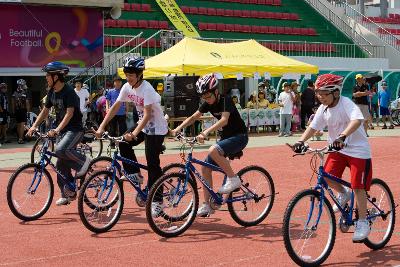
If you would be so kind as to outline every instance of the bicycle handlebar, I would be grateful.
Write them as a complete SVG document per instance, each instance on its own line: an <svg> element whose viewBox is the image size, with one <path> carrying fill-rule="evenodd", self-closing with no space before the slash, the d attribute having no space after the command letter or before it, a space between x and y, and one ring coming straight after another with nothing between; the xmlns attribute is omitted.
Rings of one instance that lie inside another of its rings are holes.
<svg viewBox="0 0 400 267"><path fill-rule="evenodd" d="M327 154L336 152L338 151L331 150L330 151L329 146L325 146L321 148L314 149L314 148L309 147L307 143L304 144L307 149L305 152L301 153L295 153L292 157L297 156L309 154ZM290 147L293 151L293 145L286 143L286 145Z"/></svg>
<svg viewBox="0 0 400 267"><path fill-rule="evenodd" d="M124 138L123 136L115 137L110 136L108 132L105 132L100 139L104 140L108 140L113 141L116 143L123 143L121 142L127 143Z"/></svg>

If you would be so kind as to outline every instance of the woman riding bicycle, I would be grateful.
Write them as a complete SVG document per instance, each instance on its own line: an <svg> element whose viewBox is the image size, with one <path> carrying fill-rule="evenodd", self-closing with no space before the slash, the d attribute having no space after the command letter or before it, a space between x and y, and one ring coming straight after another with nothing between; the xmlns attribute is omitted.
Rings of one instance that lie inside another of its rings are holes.
<svg viewBox="0 0 400 267"><path fill-rule="evenodd" d="M367 214L367 199L366 192L370 188L372 177L372 173L371 152L366 133L362 125L365 119L356 104L346 97L340 96L342 87L343 77L331 74L325 74L318 77L315 84L315 89L316 95L321 104L317 111L313 120L300 139L293 147L294 152L299 153L306 151L305 142L314 135L317 131L322 131L327 125L328 129L328 141L330 148L339 152L329 154L324 167L325 171L337 177L341 178L345 168L350 167L352 189L354 190L357 203L359 219L358 219L353 237L353 242L361 242L368 237L370 231L370 227L369 223L366 219ZM329 186L339 192L337 199L340 205L343 206L351 199L351 192L336 182L327 179ZM334 206L334 212L339 211L338 207Z"/></svg>
<svg viewBox="0 0 400 267"><path fill-rule="evenodd" d="M221 140L214 145L210 147L208 156L205 161L211 164L217 165L221 167L227 175L226 183L217 191L222 194L228 194L241 186L241 180L234 172L229 162L226 157L230 156L242 151L246 146L248 142L248 136L246 127L230 96L223 96L219 94L218 88L218 78L213 74L208 74L199 78L196 84L197 93L200 95L204 102L196 112L170 133L175 136L177 132L199 120L203 113L209 112L218 120L214 125L200 133L197 137L198 142L203 143L205 138L212 132L222 128ZM210 196L207 190L203 190L205 201L198 211L197 216L207 216L214 212L209 203ZM212 170L206 167L202 167L202 174L212 188Z"/></svg>
<svg viewBox="0 0 400 267"><path fill-rule="evenodd" d="M58 158L56 166L60 173L69 178L68 180L63 179L61 175L57 174L57 181L61 191L61 198L55 203L58 205L66 205L76 198L76 191L74 178L71 173L71 168L77 171L76 178L86 174L91 159L76 151L77 146L83 137L82 115L80 111L80 105L78 96L73 89L69 85L65 83L65 77L69 71L69 67L61 62L51 62L44 66L42 71L46 72L46 81L50 89L47 95L45 106L40 113L32 127L28 131L27 135L32 136L42 121L48 117L50 109L54 107L56 115L56 123L57 127L48 131L48 136L53 137L60 136L55 152Z"/></svg>

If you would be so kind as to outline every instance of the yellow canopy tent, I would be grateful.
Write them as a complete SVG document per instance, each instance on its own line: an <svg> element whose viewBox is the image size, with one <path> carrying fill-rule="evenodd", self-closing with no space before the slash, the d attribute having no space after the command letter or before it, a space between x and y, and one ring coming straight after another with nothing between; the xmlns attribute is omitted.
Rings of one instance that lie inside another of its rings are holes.
<svg viewBox="0 0 400 267"><path fill-rule="evenodd" d="M267 72L272 77L278 77L288 73L303 74L314 74L318 73L318 67L278 54L260 44L254 40L245 41L230 43L215 43L189 38L183 38L179 43L162 53L150 58L145 61L146 69L144 73L144 78L154 78L166 76L168 74L181 76L190 75L203 75L209 73L221 73L224 78L235 78L239 73L244 77L253 77L257 72L261 77ZM121 67L119 73L121 77L125 77Z"/></svg>

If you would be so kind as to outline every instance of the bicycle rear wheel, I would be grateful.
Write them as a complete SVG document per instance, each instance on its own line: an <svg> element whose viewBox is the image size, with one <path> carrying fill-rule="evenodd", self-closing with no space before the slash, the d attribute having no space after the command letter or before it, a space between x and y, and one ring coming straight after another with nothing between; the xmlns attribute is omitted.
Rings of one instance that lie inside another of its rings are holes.
<svg viewBox="0 0 400 267"><path fill-rule="evenodd" d="M110 230L118 221L122 213L124 202L124 194L122 186L122 182L117 179L112 180L112 173L108 171L100 171L95 173L86 180L79 193L78 200L78 210L81 220L86 228L95 233L101 233Z"/></svg>
<svg viewBox="0 0 400 267"><path fill-rule="evenodd" d="M7 199L8 205L12 213L18 218L25 221L29 221L38 219L44 215L50 207L54 193L54 187L53 182L49 173L45 168L42 173L40 164L30 163L20 166L11 177L8 183L7 190Z"/></svg>
<svg viewBox="0 0 400 267"><path fill-rule="evenodd" d="M371 231L368 237L364 242L365 245L370 248L375 250L383 248L389 241L393 233L394 228L395 224L395 205L392 193L390 189L386 183L379 179L372 179L370 190L368 193L369 197L367 201L367 206L368 216L379 214L378 208L382 211L383 215L375 217L371 219L372 224L371 227Z"/></svg>
<svg viewBox="0 0 400 267"><path fill-rule="evenodd" d="M232 202L228 202L228 209L232 218L239 224L246 227L256 225L263 221L267 217L273 206L275 194L275 190L273 181L269 173L264 168L257 166L248 166L239 171L238 174L242 181L242 186L238 192L233 192L230 194L230 198L235 197L246 197L246 199L244 200Z"/></svg>
<svg viewBox="0 0 400 267"><path fill-rule="evenodd" d="M395 109L391 111L391 114L390 114L394 125L397 126L399 126L400 124L400 111L399 109Z"/></svg>
<svg viewBox="0 0 400 267"><path fill-rule="evenodd" d="M284 214L283 227L283 236L286 249L289 255L294 262L301 266L317 266L321 264L327 259L333 248L335 241L336 230L335 217L331 205L325 197L323 204L321 201L319 192L314 190L305 190L298 193L290 202ZM322 207L321 216L317 224L318 217L320 210L320 206Z"/></svg>
<svg viewBox="0 0 400 267"><path fill-rule="evenodd" d="M149 193L146 205L146 215L148 223L154 232L163 237L175 237L183 233L190 227L194 220L198 209L198 195L196 183L193 179L188 179L185 189L184 186L186 178L184 174L180 173L168 173L157 180L157 182L152 187ZM152 207L155 203L159 203L161 210L157 212L152 212Z"/></svg>

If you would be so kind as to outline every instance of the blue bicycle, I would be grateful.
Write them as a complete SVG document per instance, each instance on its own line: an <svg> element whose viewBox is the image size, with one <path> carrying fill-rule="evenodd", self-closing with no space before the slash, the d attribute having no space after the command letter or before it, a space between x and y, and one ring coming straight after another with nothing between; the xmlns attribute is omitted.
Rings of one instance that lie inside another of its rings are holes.
<svg viewBox="0 0 400 267"><path fill-rule="evenodd" d="M29 163L21 166L13 173L9 180L7 188L7 199L8 205L12 213L18 218L24 221L29 221L38 219L46 213L51 205L54 194L54 186L52 178L49 172L46 168L49 164L54 171L65 179L65 176L61 174L51 160L53 157L57 158L57 155L53 152L55 140L55 138L51 138L44 134L40 134L38 131L34 133L42 142L39 152L39 160L35 163ZM110 160L102 157L94 160L90 163L88 170L89 175L95 170L104 168L110 164ZM87 175L81 177L77 177L75 184L71 185L71 190L78 189Z"/></svg>
<svg viewBox="0 0 400 267"><path fill-rule="evenodd" d="M326 192L338 207L341 215L338 226L341 232L346 233L349 229L358 219L358 211L354 204L354 192L352 192L351 199L345 206L340 206L336 197L327 183L326 179L337 182L346 187L351 188L351 184L324 171L324 158L325 154L334 152L329 151L327 147L319 149L314 149L308 148L307 152L296 155L312 154L311 166L315 174L317 174L317 184L311 189L307 189L300 192L293 197L288 206L285 213L283 223L283 234L285 246L289 255L295 263L301 266L317 266L323 263L327 259L333 248L335 242L336 230L335 216L331 205L328 200ZM388 185L380 179L373 178L370 189L367 193L367 220L370 222L371 232L368 237L363 242L366 246L374 250L382 248L388 243L393 233L395 222L395 205L392 193ZM317 168L317 162L320 159L319 168Z"/></svg>
<svg viewBox="0 0 400 267"><path fill-rule="evenodd" d="M195 168L194 164L205 166L223 175L225 183L226 176L223 170L219 167L197 159L192 156L194 146L198 143L195 138L186 138L180 135L176 138L182 142L181 153L181 157L184 163L184 169L179 172L169 173L161 177L151 188L146 205L146 214L148 222L153 231L163 237L174 237L179 235L186 231L192 224L197 214L199 198L196 177L203 185L205 190L209 192L211 196L209 201L213 209L219 209L223 204L227 203L229 213L236 222L243 226L253 226L258 224L264 220L271 210L274 202L275 190L273 181L269 173L263 168L259 166L248 166L239 171L238 175L242 181L242 186L238 189L226 196L214 192L212 188ZM158 212L154 212L153 203L155 202L161 203L162 210ZM241 152L237 155L233 155L229 159L240 158L243 153ZM191 150L186 157L186 150L188 144Z"/></svg>
<svg viewBox="0 0 400 267"><path fill-rule="evenodd" d="M102 138L116 144L116 149L113 154L112 158L104 156L100 157L101 162L97 162L97 166L101 165L102 169L93 173L85 182L81 188L78 197L78 210L82 222L87 229L95 233L102 233L111 229L118 221L122 213L124 202L124 194L122 176L124 176L126 181L130 183L137 193L135 198L136 204L140 207L144 207L147 199L149 189L147 187L142 187L142 178L137 175L130 175L125 172L119 161L132 165L144 170L148 170L147 166L123 157L119 155L118 143L124 142L123 137L112 137L105 133ZM180 165L172 164L163 168L161 172L165 173L171 171L181 171ZM90 203L93 205L86 204Z"/></svg>

